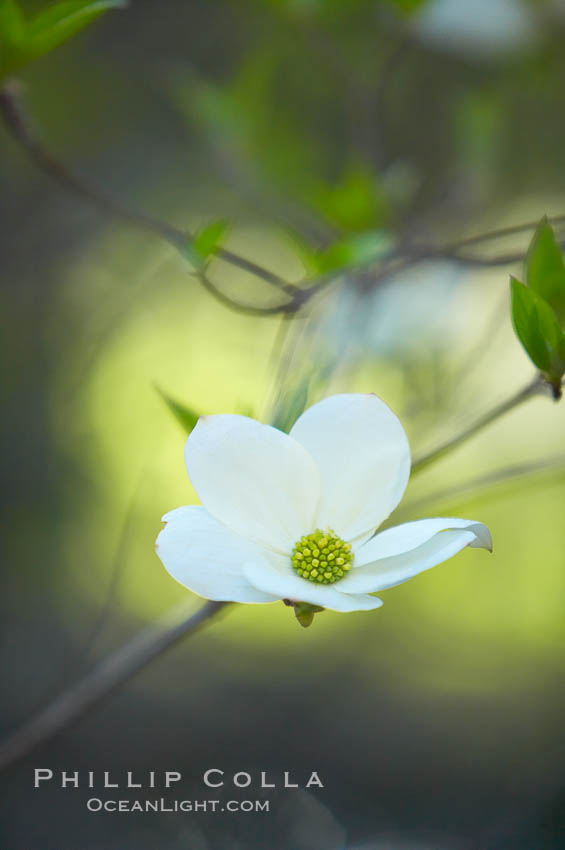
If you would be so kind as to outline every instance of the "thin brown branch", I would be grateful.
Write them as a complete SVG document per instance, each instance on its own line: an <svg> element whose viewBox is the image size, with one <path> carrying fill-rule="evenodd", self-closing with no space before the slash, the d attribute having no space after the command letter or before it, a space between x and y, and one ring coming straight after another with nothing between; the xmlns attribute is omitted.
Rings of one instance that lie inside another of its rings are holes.
<svg viewBox="0 0 565 850"><path fill-rule="evenodd" d="M419 472L431 464L441 459L493 422L533 397L542 394L547 396L550 392L550 388L541 375L537 375L534 380L530 382L523 388L511 397L495 407L459 433L434 449L416 458L412 465L412 474Z"/></svg>
<svg viewBox="0 0 565 850"><path fill-rule="evenodd" d="M414 262L429 259L443 259L452 261L463 265L481 267L492 267L509 265L522 260L526 251L518 251L508 252L492 256L484 256L462 253L462 250L490 241L495 241L524 233L533 232L539 224L539 219L479 234L449 243L443 246L405 245L399 248L395 255L400 258L403 256L410 261ZM557 225L565 223L565 214L547 218L551 225ZM561 246L565 249L565 240L561 240Z"/></svg>
<svg viewBox="0 0 565 850"><path fill-rule="evenodd" d="M446 247L446 250L455 251L488 241L492 241L532 231L536 229L539 223L539 219L529 222L511 226L479 234L460 240L455 241ZM557 215L559 216L548 217L548 221L553 225L557 225L565 223L565 215Z"/></svg>
<svg viewBox="0 0 565 850"><path fill-rule="evenodd" d="M299 295L302 291L300 287L286 281L274 273L250 260L241 256L226 248L218 247L215 251L215 256L224 261L249 273L273 286L291 296Z"/></svg>
<svg viewBox="0 0 565 850"><path fill-rule="evenodd" d="M380 266L372 283L379 283L421 262L432 260L443 260L456 263L463 266L482 268L507 266L523 260L526 250L508 252L492 256L486 256L462 253L462 249L487 241L491 241L535 230L540 221L532 221L467 238L440 246L412 243L405 240L379 259ZM565 222L565 214L548 218L549 223L555 225ZM368 268L375 264L375 259L368 259L355 268L359 269ZM314 282L315 291L323 287L327 282L327 278ZM565 251L565 238L557 242Z"/></svg>
<svg viewBox="0 0 565 850"><path fill-rule="evenodd" d="M302 299L294 299L282 305L275 305L267 307L262 307L237 301L229 296L222 292L203 270L195 270L194 274L205 290L209 292L218 302L235 312L250 316L263 317L296 313L302 304Z"/></svg>
<svg viewBox="0 0 565 850"><path fill-rule="evenodd" d="M209 601L190 616L186 618L186 605L168 614L154 625L146 629L104 661L83 679L63 693L27 723L17 730L0 745L0 770L10 767L80 719L91 709L184 637L194 634L227 607L230 603Z"/></svg>
<svg viewBox="0 0 565 850"><path fill-rule="evenodd" d="M57 181L61 186L100 210L164 240L185 256L193 235L189 232L128 206L73 171L48 149L24 108L18 83L14 81L7 81L0 90L0 112L10 133L41 170ZM533 230L538 222L529 222L456 241L444 246L402 244L380 259L382 266L376 274L379 282L421 261L432 259L446 259L466 266L489 267L509 265L522 259L524 252L511 252L492 257L463 254L460 249ZM214 253L217 258L247 272L288 296L287 302L266 307L242 303L222 293L202 269L195 274L208 291L225 306L233 310L255 316L264 316L296 313L329 282L339 275L338 271L312 281L305 281L300 285L289 282L270 270L226 248L218 247ZM552 224L565 222L565 214L548 219ZM372 265L374 261L369 261L359 267Z"/></svg>
<svg viewBox="0 0 565 850"><path fill-rule="evenodd" d="M16 81L9 81L0 90L0 112L8 129L13 137L42 171L50 176L64 188L78 196L101 211L128 223L134 227L151 233L164 240L186 256L186 250L193 238L192 234L128 206L76 173L49 151L25 110L21 99L20 88ZM245 271L296 300L298 306L302 300L302 290L264 267L226 248L218 247L214 254L220 259ZM258 315L265 315L284 312L291 312L297 308L292 300L276 307L262 308L249 308L225 296L221 301L227 306ZM218 298L218 291L214 286L207 286L210 291Z"/></svg>
<svg viewBox="0 0 565 850"><path fill-rule="evenodd" d="M512 465L482 476L477 477L463 484L457 484L450 487L433 492L429 495L408 503L395 514L395 524L407 521L414 517L421 517L422 513L430 509L435 505L451 504L457 500L474 498L493 487L519 479L523 480L539 476L549 477L562 476L565 472L565 456L557 456L550 458L525 464Z"/></svg>

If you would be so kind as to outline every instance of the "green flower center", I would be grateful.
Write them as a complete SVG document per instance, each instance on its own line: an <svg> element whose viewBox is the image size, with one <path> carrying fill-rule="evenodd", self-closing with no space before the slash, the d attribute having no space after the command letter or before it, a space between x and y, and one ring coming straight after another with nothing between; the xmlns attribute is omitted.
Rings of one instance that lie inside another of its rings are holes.
<svg viewBox="0 0 565 850"><path fill-rule="evenodd" d="M351 568L354 556L351 545L339 538L331 528L325 532L317 528L313 533L303 537L295 544L291 557L291 561L294 569L303 578L318 584L332 584L343 578Z"/></svg>

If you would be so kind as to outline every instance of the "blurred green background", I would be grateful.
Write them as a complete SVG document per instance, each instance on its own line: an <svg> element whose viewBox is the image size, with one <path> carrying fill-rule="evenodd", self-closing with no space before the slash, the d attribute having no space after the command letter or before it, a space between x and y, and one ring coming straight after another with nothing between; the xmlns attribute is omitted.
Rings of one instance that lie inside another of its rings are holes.
<svg viewBox="0 0 565 850"><path fill-rule="evenodd" d="M381 611L346 615L324 612L306 632L283 605L239 606L204 633L173 649L93 714L3 778L2 849L53 850L249 847L533 850L565 847L564 649L565 645L564 408L540 398L506 417L413 481L395 520L437 515L472 517L491 526L496 553L471 552L385 594ZM533 369L512 333L508 305L508 269L429 260L383 280L377 264L362 272L346 268L295 321L235 315L202 291L184 260L171 248L54 187L2 131L0 138L3 351L3 460L2 727L6 733L142 626L190 595L169 577L153 552L162 513L197 500L183 468L184 433L163 403L156 386L201 413L245 412L267 421L298 396L311 402L334 391L374 391L404 420L415 454L449 436L528 381ZM128 9L107 15L82 35L22 73L28 106L53 151L115 196L181 227L197 228L221 216L231 223L226 245L294 281L337 265L351 247L421 243L439 245L471 234L565 212L565 6L557 2L370 2L366 0L219 0L215 3L133 0ZM83 808L89 791L33 791L32 767L74 770L181 769L201 795L204 769L320 771L326 787L313 800L282 798L285 815L264 823L243 814L198 821L182 815L94 816ZM221 290L250 303L277 304L276 291L217 260L210 273ZM473 480L539 460L541 470L487 487L463 488ZM528 233L474 248L480 257L527 248Z"/></svg>

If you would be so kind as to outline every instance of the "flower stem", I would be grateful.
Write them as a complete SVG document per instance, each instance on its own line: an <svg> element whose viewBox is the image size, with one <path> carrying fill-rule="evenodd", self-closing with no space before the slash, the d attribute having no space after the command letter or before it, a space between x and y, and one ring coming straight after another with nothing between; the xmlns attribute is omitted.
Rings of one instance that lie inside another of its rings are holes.
<svg viewBox="0 0 565 850"><path fill-rule="evenodd" d="M490 424L536 395L547 394L551 390L541 375L537 375L534 380L530 382L517 393L485 414L461 432L434 449L414 460L412 466L412 475L426 468L452 451Z"/></svg>
<svg viewBox="0 0 565 850"><path fill-rule="evenodd" d="M144 630L96 667L79 682L68 689L0 744L0 770L10 767L78 720L97 704L184 637L194 634L227 607L230 603L209 601L187 618L185 605L168 613L154 625Z"/></svg>

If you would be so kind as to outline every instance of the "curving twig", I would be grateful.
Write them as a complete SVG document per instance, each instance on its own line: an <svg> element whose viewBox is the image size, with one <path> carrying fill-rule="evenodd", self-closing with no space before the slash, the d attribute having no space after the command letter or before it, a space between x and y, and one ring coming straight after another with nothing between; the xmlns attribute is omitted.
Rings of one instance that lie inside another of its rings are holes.
<svg viewBox="0 0 565 850"><path fill-rule="evenodd" d="M123 220L164 240L185 256L187 247L193 238L192 234L145 213L131 208L76 173L49 151L25 110L18 82L13 80L4 83L0 90L0 112L10 133L43 172L47 173L61 185L102 211ZM402 270L425 260L444 259L468 266L485 267L505 266L521 260L525 252L513 252L492 257L464 254L461 250L480 243L534 230L538 222L528 222L455 241L444 246L416 245L404 242L380 259L381 267L375 272L374 283L380 283ZM233 310L255 316L290 315L298 311L341 272L337 270L314 280L303 280L300 285L289 282L270 270L220 245L213 253L217 258L245 271L287 295L289 300L272 306L264 307L239 302L219 290L202 268L195 273L202 285L221 303ZM548 218L552 224L564 223L565 215ZM356 267L360 269L374 264L375 260L370 260Z"/></svg>
<svg viewBox="0 0 565 850"><path fill-rule="evenodd" d="M48 150L25 110L22 102L19 83L10 80L0 88L0 112L10 133L44 173L48 174L67 190L81 197L91 205L140 229L147 231L164 240L186 257L186 250L193 238L190 233L128 206L74 172ZM283 312L294 312L302 302L303 293L301 288L285 280L273 272L250 260L226 248L218 247L214 252L216 257L247 272L289 296L290 300L274 307L263 308L240 303L221 293L201 270L197 275L201 282L206 278L206 288L226 306L256 315L270 315Z"/></svg>
<svg viewBox="0 0 565 850"><path fill-rule="evenodd" d="M451 251L455 251L478 244L528 232L536 229L539 224L539 220L510 226L492 231L486 232L452 242L450 245L446 246L446 250ZM564 214L547 218L551 224L556 225L565 223L565 216Z"/></svg>
<svg viewBox="0 0 565 850"><path fill-rule="evenodd" d="M458 434L427 453L415 458L412 465L412 474L419 472L434 462L442 458L487 426L505 414L537 395L552 395L552 389L539 373L533 380L511 397L489 411Z"/></svg>
<svg viewBox="0 0 565 850"><path fill-rule="evenodd" d="M166 615L154 625L143 630L128 643L102 662L87 676L64 692L33 718L0 744L0 770L6 769L18 762L40 746L76 722L91 709L181 639L197 632L231 603L208 601L190 617L186 617L186 604Z"/></svg>
<svg viewBox="0 0 565 850"><path fill-rule="evenodd" d="M435 506L450 505L462 499L467 500L475 499L480 495L499 485L518 480L527 480L538 477L544 480L565 475L565 456L558 455L529 463L511 465L487 474L476 477L463 484L456 484L444 489L437 490L428 495L409 502L395 513L395 524L408 521L416 517L420 518L422 514Z"/></svg>

